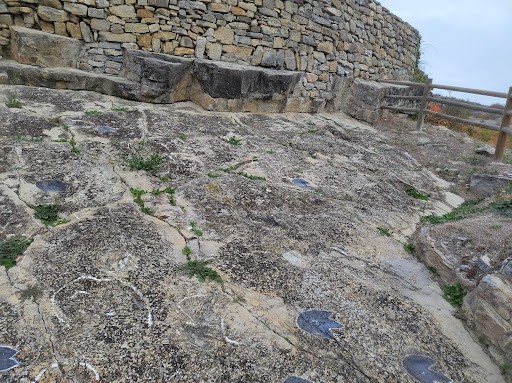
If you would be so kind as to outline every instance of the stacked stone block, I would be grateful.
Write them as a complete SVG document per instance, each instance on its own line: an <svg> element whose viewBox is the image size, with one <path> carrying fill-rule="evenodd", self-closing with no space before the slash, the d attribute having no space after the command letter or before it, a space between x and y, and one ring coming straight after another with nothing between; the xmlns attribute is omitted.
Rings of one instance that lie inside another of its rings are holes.
<svg viewBox="0 0 512 383"><path fill-rule="evenodd" d="M0 46L9 44L9 25L17 25L83 40L83 47L77 64L80 69L117 75L122 68L122 48L136 49L179 56L202 58L249 65L305 72L302 97L332 99L336 77L348 76L368 79L385 78L408 79L414 70L419 40L419 33L373 0L296 0L290 1L272 0L69 0L0 0Z"/></svg>

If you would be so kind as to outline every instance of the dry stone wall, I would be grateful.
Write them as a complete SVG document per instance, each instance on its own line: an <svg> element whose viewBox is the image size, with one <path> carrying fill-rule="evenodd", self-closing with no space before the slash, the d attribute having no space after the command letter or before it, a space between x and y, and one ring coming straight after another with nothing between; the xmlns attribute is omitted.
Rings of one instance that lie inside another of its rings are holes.
<svg viewBox="0 0 512 383"><path fill-rule="evenodd" d="M373 0L295 0L291 1L271 0L203 0L199 1L183 0L0 0L0 45L8 46L10 42L10 26L16 25L83 40L77 63L78 69L116 75L121 71L123 60L123 48L143 50L185 57L191 57L301 72L305 73L301 97L332 99L336 80L345 76L367 79L384 78L408 79L414 70L419 40L419 33ZM40 49L50 48L43 45ZM4 49L4 55L10 50Z"/></svg>

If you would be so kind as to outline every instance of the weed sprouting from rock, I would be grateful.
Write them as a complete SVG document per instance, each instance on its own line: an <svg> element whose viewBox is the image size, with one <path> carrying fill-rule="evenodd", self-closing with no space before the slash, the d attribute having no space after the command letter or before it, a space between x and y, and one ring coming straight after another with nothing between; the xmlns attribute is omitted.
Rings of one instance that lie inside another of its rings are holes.
<svg viewBox="0 0 512 383"><path fill-rule="evenodd" d="M405 190L406 194L413 198L420 200L426 201L430 200L428 196L423 194L413 187L410 187Z"/></svg>
<svg viewBox="0 0 512 383"><path fill-rule="evenodd" d="M35 212L34 214L35 218L39 219L42 223L48 226L57 226L57 225L69 222L69 220L63 220L59 218L60 206L53 204L45 204L43 205L38 205L34 208Z"/></svg>
<svg viewBox="0 0 512 383"><path fill-rule="evenodd" d="M4 104L9 108L21 108L22 106L21 102L19 99L18 93L16 91L12 91L8 93L8 99L6 103Z"/></svg>
<svg viewBox="0 0 512 383"><path fill-rule="evenodd" d="M410 243L405 243L407 244L403 244L403 247L406 252L412 255L414 254L416 250L416 246L414 244Z"/></svg>
<svg viewBox="0 0 512 383"><path fill-rule="evenodd" d="M0 243L0 266L4 266L7 270L8 269L16 265L16 261L17 257L23 254L30 244L31 244L32 240L21 237L15 237Z"/></svg>
<svg viewBox="0 0 512 383"><path fill-rule="evenodd" d="M378 231L379 231L380 235L388 237L391 237L393 235L392 231L387 228L377 227Z"/></svg>
<svg viewBox="0 0 512 383"><path fill-rule="evenodd" d="M443 298L453 306L458 308L462 306L464 297L466 293L459 281L455 285L445 285L442 290L443 290Z"/></svg>
<svg viewBox="0 0 512 383"><path fill-rule="evenodd" d="M466 201L452 211L448 213L441 216L433 215L425 216L421 217L421 222L428 222L432 224L441 224L454 221L460 220L477 214L482 212L487 209L478 206L479 201Z"/></svg>
<svg viewBox="0 0 512 383"><path fill-rule="evenodd" d="M136 153L130 158L125 161L130 170L141 170L146 171L152 174L152 175L156 175L159 171L164 158L158 153L154 153L146 157L143 153L143 147L144 143L142 141L136 151Z"/></svg>

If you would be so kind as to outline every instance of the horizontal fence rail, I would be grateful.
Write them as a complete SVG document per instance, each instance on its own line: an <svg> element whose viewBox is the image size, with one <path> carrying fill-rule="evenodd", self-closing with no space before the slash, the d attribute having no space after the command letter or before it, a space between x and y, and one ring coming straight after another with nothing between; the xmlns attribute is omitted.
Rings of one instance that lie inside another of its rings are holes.
<svg viewBox="0 0 512 383"><path fill-rule="evenodd" d="M507 139L507 135L512 135L512 87L510 87L508 93L490 91L437 84L433 84L431 79L427 79L426 83L418 83L409 81L391 80L378 80L378 82L411 87L423 88L422 96L396 95L387 94L385 99L395 100L397 99L415 102L419 102L419 107L415 108L386 105L382 105L381 108L393 111L405 113L418 113L417 130L422 130L424 123L424 119L425 115L434 116L452 122L460 123L500 132L496 146L495 153L495 160L502 162ZM437 112L432 111L427 108L429 102L453 106L476 111L498 115L502 116L501 126L499 126ZM462 102L433 96L431 93L433 89L439 89L494 97L506 99L505 109L489 107L478 105L468 102Z"/></svg>

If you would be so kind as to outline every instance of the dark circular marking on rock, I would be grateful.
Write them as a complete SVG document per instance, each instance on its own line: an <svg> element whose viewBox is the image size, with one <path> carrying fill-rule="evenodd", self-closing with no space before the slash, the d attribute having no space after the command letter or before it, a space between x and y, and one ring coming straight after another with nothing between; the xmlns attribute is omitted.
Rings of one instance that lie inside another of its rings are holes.
<svg viewBox="0 0 512 383"><path fill-rule="evenodd" d="M421 355L411 355L404 358L403 363L404 367L410 375L418 381L422 383L452 383L452 380L439 371L436 371L432 366L436 363L433 359L429 357Z"/></svg>
<svg viewBox="0 0 512 383"><path fill-rule="evenodd" d="M327 311L319 310L310 310L304 312L299 315L296 322L298 327L307 332L325 339L334 339L330 329L337 329L342 327L342 325L330 319L333 313Z"/></svg>
<svg viewBox="0 0 512 383"><path fill-rule="evenodd" d="M41 180L43 181L38 181L36 182L36 186L43 191L47 193L52 193L63 192L66 190L67 184L61 181L57 180Z"/></svg>
<svg viewBox="0 0 512 383"><path fill-rule="evenodd" d="M117 132L117 129L109 126L98 126L96 129L97 132L104 134L113 133Z"/></svg>
<svg viewBox="0 0 512 383"><path fill-rule="evenodd" d="M299 178L294 178L296 179L292 179L292 183L297 186L301 188L308 189L314 189L314 187L306 180Z"/></svg>
<svg viewBox="0 0 512 383"><path fill-rule="evenodd" d="M0 372L7 371L16 367L19 366L19 362L15 359L12 357L18 353L18 350L12 348L7 346L0 346Z"/></svg>
<svg viewBox="0 0 512 383"><path fill-rule="evenodd" d="M293 376L289 377L287 377L283 383L312 383L308 380Z"/></svg>

